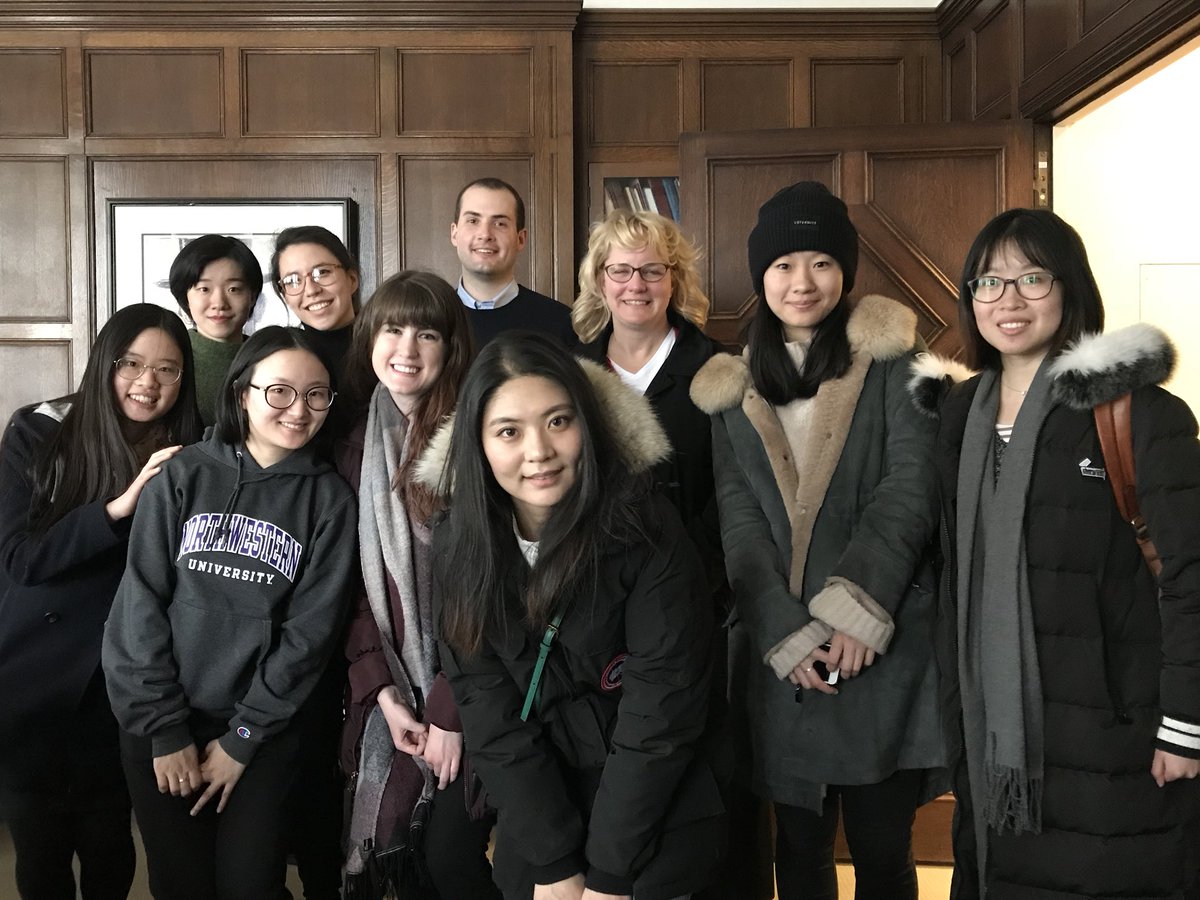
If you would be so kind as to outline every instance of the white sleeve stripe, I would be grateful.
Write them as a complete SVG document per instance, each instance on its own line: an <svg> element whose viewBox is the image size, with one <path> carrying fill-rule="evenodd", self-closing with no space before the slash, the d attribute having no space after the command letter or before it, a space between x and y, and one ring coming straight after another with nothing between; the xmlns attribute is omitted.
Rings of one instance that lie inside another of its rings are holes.
<svg viewBox="0 0 1200 900"><path fill-rule="evenodd" d="M1156 737L1160 740L1183 747L1200 750L1200 736L1193 736L1185 735L1165 727L1160 727Z"/></svg>
<svg viewBox="0 0 1200 900"><path fill-rule="evenodd" d="M1200 725L1191 723L1185 721L1163 716L1162 723L1163 727L1169 728L1187 734L1200 736Z"/></svg>

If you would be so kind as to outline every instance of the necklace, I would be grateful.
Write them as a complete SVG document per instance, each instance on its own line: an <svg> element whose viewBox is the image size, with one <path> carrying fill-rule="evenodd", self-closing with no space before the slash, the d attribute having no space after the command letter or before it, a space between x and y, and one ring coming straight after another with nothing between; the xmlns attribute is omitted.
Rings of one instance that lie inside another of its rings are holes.
<svg viewBox="0 0 1200 900"><path fill-rule="evenodd" d="M1002 381L1001 380L1001 384L1004 388L1020 395L1023 397L1027 394L1028 389L1022 390L1011 387Z"/></svg>

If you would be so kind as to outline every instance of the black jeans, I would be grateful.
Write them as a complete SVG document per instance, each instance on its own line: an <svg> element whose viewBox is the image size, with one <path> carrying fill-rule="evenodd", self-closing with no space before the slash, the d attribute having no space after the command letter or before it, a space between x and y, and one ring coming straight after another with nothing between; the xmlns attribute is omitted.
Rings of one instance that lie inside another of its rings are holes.
<svg viewBox="0 0 1200 900"><path fill-rule="evenodd" d="M260 900L281 896L286 881L285 800L298 771L299 733L289 728L262 745L238 781L223 812L216 813L218 797L213 797L196 817L189 815L200 794L180 798L158 790L148 742L127 738L122 743L122 759L147 860L150 891L157 900ZM214 734L197 733L197 746L200 751Z"/></svg>
<svg viewBox="0 0 1200 900"><path fill-rule="evenodd" d="M500 900L502 894L492 881L492 870L486 854L494 817L490 815L479 821L471 821L468 815L463 794L466 778L461 773L444 791L436 791L424 840L424 855L431 879L441 900L468 898L472 900Z"/></svg>
<svg viewBox="0 0 1200 900"><path fill-rule="evenodd" d="M840 807L855 872L855 900L917 900L917 880L911 849L911 834L922 778L920 770L903 770L876 784L859 786L828 786L823 811L819 814L806 809L775 803L777 830L775 864L779 900L836 900L838 895L834 845Z"/></svg>

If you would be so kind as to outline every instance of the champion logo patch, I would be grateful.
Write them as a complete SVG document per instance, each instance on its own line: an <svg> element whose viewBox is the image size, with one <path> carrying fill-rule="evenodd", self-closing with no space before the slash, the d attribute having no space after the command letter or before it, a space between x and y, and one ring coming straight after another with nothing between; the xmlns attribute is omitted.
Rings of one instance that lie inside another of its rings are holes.
<svg viewBox="0 0 1200 900"><path fill-rule="evenodd" d="M1078 463L1081 475L1085 477L1096 478L1102 480L1106 480L1106 468L1093 466L1091 459L1086 457Z"/></svg>
<svg viewBox="0 0 1200 900"><path fill-rule="evenodd" d="M239 726L236 731L238 736L244 739L249 739L251 736L251 731L247 727L243 726Z"/></svg>
<svg viewBox="0 0 1200 900"><path fill-rule="evenodd" d="M602 674L600 684L601 689L607 692L611 692L620 688L622 680L623 666L627 658L628 653L620 653L608 664Z"/></svg>

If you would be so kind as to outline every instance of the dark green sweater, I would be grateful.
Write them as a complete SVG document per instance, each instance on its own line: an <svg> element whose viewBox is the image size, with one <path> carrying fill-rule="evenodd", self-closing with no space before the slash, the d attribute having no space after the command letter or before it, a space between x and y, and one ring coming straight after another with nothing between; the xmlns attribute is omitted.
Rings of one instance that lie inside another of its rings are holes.
<svg viewBox="0 0 1200 900"><path fill-rule="evenodd" d="M214 424L216 419L216 402L222 384L234 358L241 347L241 343L228 343L213 340L202 335L193 328L189 333L195 364L195 377L197 405L203 422L206 427Z"/></svg>

